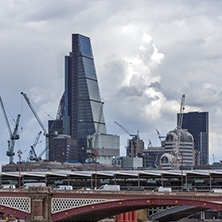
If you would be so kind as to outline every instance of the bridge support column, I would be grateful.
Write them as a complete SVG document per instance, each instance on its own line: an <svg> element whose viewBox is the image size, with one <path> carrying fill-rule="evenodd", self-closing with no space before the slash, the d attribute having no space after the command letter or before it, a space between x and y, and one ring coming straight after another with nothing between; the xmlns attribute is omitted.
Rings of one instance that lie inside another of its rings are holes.
<svg viewBox="0 0 222 222"><path fill-rule="evenodd" d="M137 222L137 211L132 211L132 222Z"/></svg>
<svg viewBox="0 0 222 222"><path fill-rule="evenodd" d="M118 215L118 222L123 222L123 213L122 213Z"/></svg>
<svg viewBox="0 0 222 222"><path fill-rule="evenodd" d="M115 215L115 222L125 222L124 215L126 213L120 213L122 214Z"/></svg>
<svg viewBox="0 0 222 222"><path fill-rule="evenodd" d="M124 222L128 222L129 221L128 212L125 212L123 215L123 220Z"/></svg>
<svg viewBox="0 0 222 222"><path fill-rule="evenodd" d="M32 222L41 222L39 221L46 222L50 222L52 221L51 214L51 188L47 187L30 187L29 190L29 194L31 198L31 216L29 221Z"/></svg>
<svg viewBox="0 0 222 222"><path fill-rule="evenodd" d="M133 215L132 211L131 210L129 213L128 211L129 217L129 222L133 222L132 214Z"/></svg>

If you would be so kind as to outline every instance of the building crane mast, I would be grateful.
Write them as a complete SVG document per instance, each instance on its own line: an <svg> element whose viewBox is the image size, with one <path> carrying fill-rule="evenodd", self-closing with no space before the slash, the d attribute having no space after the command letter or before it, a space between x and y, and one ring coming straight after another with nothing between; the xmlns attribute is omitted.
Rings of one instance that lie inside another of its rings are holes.
<svg viewBox="0 0 222 222"><path fill-rule="evenodd" d="M183 94L181 100L180 111L178 120L177 129L177 130L181 130L182 128L183 116L183 112L185 108L184 106L185 102L185 94Z"/></svg>
<svg viewBox="0 0 222 222"><path fill-rule="evenodd" d="M177 171L179 168L179 160L181 157L181 172L182 170L182 163L183 159L182 161L183 156L182 152L180 153L179 154L180 142L180 138L182 129L183 117L183 112L185 108L184 106L185 102L185 94L183 94L181 98L180 110L178 120L177 127L176 131L177 129L177 135L176 150L175 152L176 166Z"/></svg>
<svg viewBox="0 0 222 222"><path fill-rule="evenodd" d="M39 161L41 158L37 156L35 149L36 145L37 145L40 138L42 132L40 131L35 139L34 143L33 144L32 146L31 144L31 149L27 158L27 162L30 160Z"/></svg>
<svg viewBox="0 0 222 222"><path fill-rule="evenodd" d="M162 145L162 139L166 138L164 137L166 136L161 136L159 131L156 129L157 134L160 141L161 147Z"/></svg>
<svg viewBox="0 0 222 222"><path fill-rule="evenodd" d="M9 156L9 163L12 163L13 161L13 157L15 154L14 152L15 140L18 140L19 139L18 130L19 123L20 119L20 114L17 115L17 118L15 123L15 127L13 131L12 133L12 131L7 117L5 109L1 96L0 97L0 102L2 109L3 113L6 123L10 136L10 139L8 141L8 151L6 153L7 156Z"/></svg>
<svg viewBox="0 0 222 222"><path fill-rule="evenodd" d="M45 148L41 154L39 155L42 155L49 150L49 134L48 134L46 129L43 124L37 113L33 107L27 95L26 94L26 93L21 92L21 93L26 101L32 112L37 120L43 131L43 135L44 135L46 140L46 144Z"/></svg>
<svg viewBox="0 0 222 222"><path fill-rule="evenodd" d="M87 150L87 158L89 162L96 162L95 157L98 153L97 149L96 151L98 140L98 136L100 132L100 124L103 111L103 106L104 102L101 102L99 115L98 120L97 126L95 130L96 131L94 135L95 135L94 140L94 144L92 140L93 137L92 137L88 140L89 144Z"/></svg>
<svg viewBox="0 0 222 222"><path fill-rule="evenodd" d="M136 138L136 140L138 136L138 132L137 135L134 135L130 133L128 133L130 132L126 130L122 125L115 121L113 122L115 123L124 131L130 136Z"/></svg>
<svg viewBox="0 0 222 222"><path fill-rule="evenodd" d="M115 123L125 132L130 136L132 137L134 146L133 147L134 151L133 155L131 154L133 157L135 154L136 159L138 155L138 146L137 148L138 144L139 136L139 132L138 130L136 135L134 135L132 134L127 131L122 125L115 121L113 122Z"/></svg>
<svg viewBox="0 0 222 222"><path fill-rule="evenodd" d="M212 155L213 159L213 163L215 163L215 157L213 153Z"/></svg>

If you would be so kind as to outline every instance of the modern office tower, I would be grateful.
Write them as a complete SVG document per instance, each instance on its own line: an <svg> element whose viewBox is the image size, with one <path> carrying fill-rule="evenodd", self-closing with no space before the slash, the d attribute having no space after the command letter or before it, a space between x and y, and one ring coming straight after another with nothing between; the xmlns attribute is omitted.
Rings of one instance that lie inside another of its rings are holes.
<svg viewBox="0 0 222 222"><path fill-rule="evenodd" d="M65 91L61 99L57 114L57 120L63 120L64 124L64 134L71 135L71 138L77 141L77 149L74 148L70 150L66 160L72 160L81 162L85 162L87 147L87 135L92 135L95 133L106 134L106 127L103 112L103 104L101 100L97 78L91 45L90 40L88 37L78 34L72 34L72 51L69 56L65 56ZM78 150L78 157L76 160L76 153Z"/></svg>
<svg viewBox="0 0 222 222"><path fill-rule="evenodd" d="M193 135L194 139L195 159L195 165L204 165L209 163L209 113L207 112L191 112L187 113L183 113L183 119L182 128L187 130Z"/></svg>

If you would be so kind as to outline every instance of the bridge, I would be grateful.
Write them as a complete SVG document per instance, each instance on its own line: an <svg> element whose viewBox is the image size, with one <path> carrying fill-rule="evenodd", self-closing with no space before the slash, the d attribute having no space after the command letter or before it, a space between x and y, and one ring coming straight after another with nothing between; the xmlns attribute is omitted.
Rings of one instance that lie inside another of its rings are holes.
<svg viewBox="0 0 222 222"><path fill-rule="evenodd" d="M222 210L222 194L202 192L177 192L165 193L161 192L129 191L98 191L88 190L90 191L80 190L65 191L59 190L53 190L49 187L31 187L28 189L4 190L0 190L0 212L5 214L12 215L17 218L32 222L41 221L49 222L56 221L77 221L92 222L101 220L101 219L116 215L114 220L117 222L129 221L136 222L136 212L137 210L161 206L191 206L200 210L207 209L213 209Z"/></svg>

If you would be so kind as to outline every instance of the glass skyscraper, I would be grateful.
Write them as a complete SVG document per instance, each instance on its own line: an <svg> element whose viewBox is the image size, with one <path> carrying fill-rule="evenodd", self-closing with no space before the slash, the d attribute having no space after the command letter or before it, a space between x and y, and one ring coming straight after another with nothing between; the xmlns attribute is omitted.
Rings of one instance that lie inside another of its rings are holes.
<svg viewBox="0 0 222 222"><path fill-rule="evenodd" d="M65 91L60 102L57 114L57 120L63 120L64 124L64 134L69 135L77 141L77 148L69 151L68 160L83 162L85 163L87 147L87 135L91 135L95 133L106 134L106 127L103 112L103 104L101 100L97 78L92 50L90 40L88 37L78 34L72 34L72 52L67 56L65 56ZM78 159L75 157L78 156Z"/></svg>
<svg viewBox="0 0 222 222"><path fill-rule="evenodd" d="M204 165L209 163L209 113L207 112L190 112L188 113L184 113L183 116L182 128L187 130L193 135L194 139L195 159L195 165Z"/></svg>

